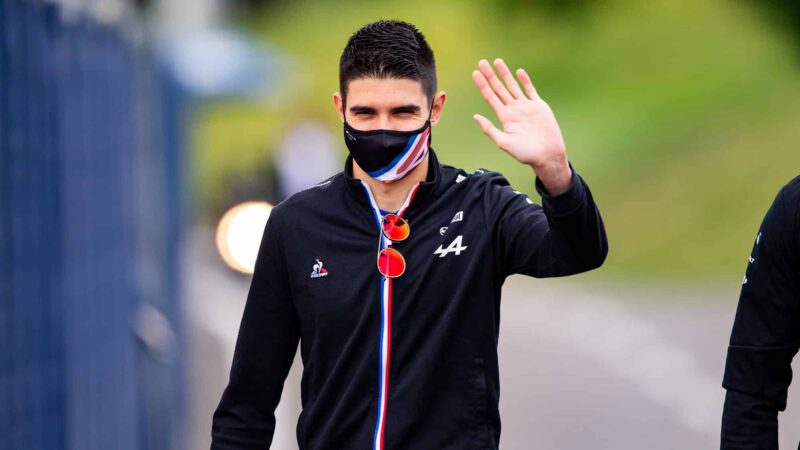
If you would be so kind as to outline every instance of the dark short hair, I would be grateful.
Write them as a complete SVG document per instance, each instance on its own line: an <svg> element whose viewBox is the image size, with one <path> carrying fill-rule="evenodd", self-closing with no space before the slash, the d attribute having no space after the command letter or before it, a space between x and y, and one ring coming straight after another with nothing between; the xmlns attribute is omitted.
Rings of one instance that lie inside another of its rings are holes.
<svg viewBox="0 0 800 450"><path fill-rule="evenodd" d="M370 77L381 78L402 78L420 81L429 101L433 100L437 86L435 64L433 52L424 37L413 24L395 20L381 20L363 26L350 37L342 53L340 60L340 94L346 99L349 82L355 79Z"/></svg>

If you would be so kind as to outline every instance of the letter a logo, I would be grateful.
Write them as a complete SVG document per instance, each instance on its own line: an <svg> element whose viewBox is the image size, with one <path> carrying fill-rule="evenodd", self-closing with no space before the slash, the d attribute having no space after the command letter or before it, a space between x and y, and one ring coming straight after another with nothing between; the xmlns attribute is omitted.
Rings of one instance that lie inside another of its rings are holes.
<svg viewBox="0 0 800 450"><path fill-rule="evenodd" d="M443 248L442 244L438 248L433 254L438 255L441 259L451 252L455 253L455 255L460 255L461 251L467 250L467 246L462 246L462 235L458 235L447 248Z"/></svg>

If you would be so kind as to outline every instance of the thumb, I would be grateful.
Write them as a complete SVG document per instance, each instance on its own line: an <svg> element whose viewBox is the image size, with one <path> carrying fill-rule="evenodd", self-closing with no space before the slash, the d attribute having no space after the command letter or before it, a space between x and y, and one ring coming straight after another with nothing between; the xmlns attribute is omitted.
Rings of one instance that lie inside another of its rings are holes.
<svg viewBox="0 0 800 450"><path fill-rule="evenodd" d="M478 124L481 130L500 147L502 148L500 142L504 140L505 133L494 126L490 120L479 114L474 114L474 118Z"/></svg>

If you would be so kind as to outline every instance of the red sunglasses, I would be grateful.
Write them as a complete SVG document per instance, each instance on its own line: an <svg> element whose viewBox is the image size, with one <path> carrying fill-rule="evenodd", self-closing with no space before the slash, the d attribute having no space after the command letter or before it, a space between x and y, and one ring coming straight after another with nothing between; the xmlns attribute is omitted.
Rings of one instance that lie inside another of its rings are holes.
<svg viewBox="0 0 800 450"><path fill-rule="evenodd" d="M405 272L406 266L405 259L399 251L390 247L391 243L405 240L410 235L410 227L407 221L401 217L395 214L386 214L382 220L382 233L384 238L389 242L386 248L380 249L377 258L377 264L379 272L385 277L394 278L401 276Z"/></svg>

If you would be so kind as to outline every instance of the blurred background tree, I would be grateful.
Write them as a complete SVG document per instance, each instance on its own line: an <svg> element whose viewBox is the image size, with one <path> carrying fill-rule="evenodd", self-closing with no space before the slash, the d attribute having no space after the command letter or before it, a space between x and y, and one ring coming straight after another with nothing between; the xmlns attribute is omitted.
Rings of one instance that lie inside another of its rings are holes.
<svg viewBox="0 0 800 450"><path fill-rule="evenodd" d="M768 14L768 19L783 29L791 33L796 41L799 51L800 49L800 2L792 0L778 0L767 2L754 1L750 0L753 5L762 9Z"/></svg>

